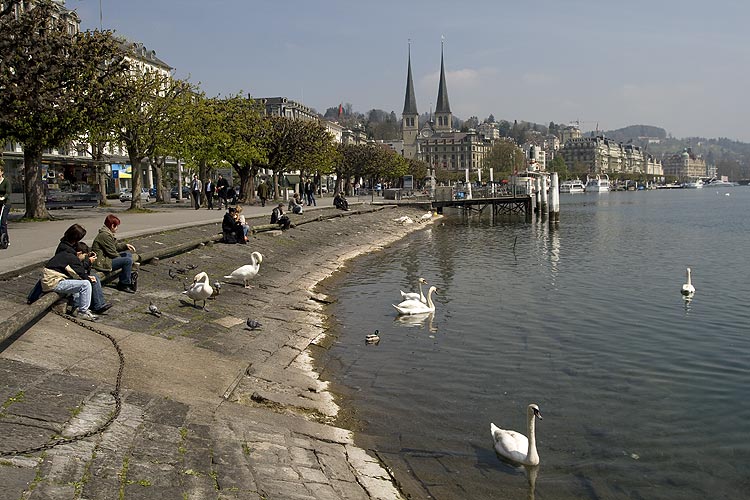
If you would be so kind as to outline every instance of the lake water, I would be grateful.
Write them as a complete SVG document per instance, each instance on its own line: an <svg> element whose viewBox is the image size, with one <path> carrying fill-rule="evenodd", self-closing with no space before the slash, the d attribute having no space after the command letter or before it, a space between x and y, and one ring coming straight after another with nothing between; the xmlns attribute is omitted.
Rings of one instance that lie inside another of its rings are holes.
<svg viewBox="0 0 750 500"><path fill-rule="evenodd" d="M357 442L384 459L412 498L471 499L747 498L750 481L750 243L750 187L736 188L562 195L560 224L552 228L545 222L496 221L453 213L384 251L359 259L335 283L339 301L331 306L335 343L318 360L324 378L332 381L347 411L357 421ZM537 444L542 465L530 471L508 465L495 456L489 423L526 433L526 405L538 402L544 419L537 422ZM400 302L399 289L414 291L420 276L439 288L435 315L420 322L399 322L391 304ZM688 265L697 291L691 302L685 302L680 292ZM364 335L378 329L381 340L378 345L365 345Z"/></svg>

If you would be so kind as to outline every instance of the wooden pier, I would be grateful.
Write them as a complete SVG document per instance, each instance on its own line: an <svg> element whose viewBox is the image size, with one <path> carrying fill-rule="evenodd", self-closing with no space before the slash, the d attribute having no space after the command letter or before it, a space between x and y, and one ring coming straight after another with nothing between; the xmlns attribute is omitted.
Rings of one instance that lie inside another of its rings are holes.
<svg viewBox="0 0 750 500"><path fill-rule="evenodd" d="M532 213L532 197L527 195L522 196L505 196L486 198L482 197L478 198L432 200L432 207L441 215L445 207L455 207L462 208L471 212L483 213L486 208L491 207L493 215L517 215L526 217L530 217Z"/></svg>

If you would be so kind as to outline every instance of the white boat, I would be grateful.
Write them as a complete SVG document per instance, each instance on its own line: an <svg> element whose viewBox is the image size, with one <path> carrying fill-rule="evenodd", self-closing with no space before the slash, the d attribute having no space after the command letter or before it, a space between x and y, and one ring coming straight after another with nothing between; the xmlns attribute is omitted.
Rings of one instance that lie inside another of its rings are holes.
<svg viewBox="0 0 750 500"><path fill-rule="evenodd" d="M549 187L549 174L546 172L527 170L511 176L509 188L513 190L515 194L522 194L535 195L535 183L537 178L538 178L545 182L546 189Z"/></svg>
<svg viewBox="0 0 750 500"><path fill-rule="evenodd" d="M715 178L710 181L704 186L708 187L733 187L734 183L721 179L717 179Z"/></svg>
<svg viewBox="0 0 750 500"><path fill-rule="evenodd" d="M698 189L703 188L704 184L702 179L697 179L697 180L689 182L682 183L682 187L688 189Z"/></svg>
<svg viewBox="0 0 750 500"><path fill-rule="evenodd" d="M560 193L583 193L585 190L585 186L583 182L579 179L574 179L568 180L562 182L559 187Z"/></svg>
<svg viewBox="0 0 750 500"><path fill-rule="evenodd" d="M598 174L593 178L587 176L587 181L585 187L585 192L608 192L610 189L609 179L607 174Z"/></svg>

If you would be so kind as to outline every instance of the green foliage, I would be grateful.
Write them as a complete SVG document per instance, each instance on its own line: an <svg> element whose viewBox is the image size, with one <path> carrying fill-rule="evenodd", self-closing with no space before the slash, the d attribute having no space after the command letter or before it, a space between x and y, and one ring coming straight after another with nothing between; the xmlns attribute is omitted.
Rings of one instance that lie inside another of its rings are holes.
<svg viewBox="0 0 750 500"><path fill-rule="evenodd" d="M285 117L272 116L266 118L267 133L262 139L262 146L265 151L268 161L268 167L273 169L275 175L279 176L290 171L298 170L303 177L314 172L327 173L331 171L336 157L336 151L330 135L322 124L316 121L293 120Z"/></svg>
<svg viewBox="0 0 750 500"><path fill-rule="evenodd" d="M193 95L193 86L185 81L172 79L170 75L148 72L124 75L119 80L115 93L120 103L117 113L113 113L104 125L112 130L117 140L125 144L132 167L132 192L140 192L142 177L142 162L147 158L153 158L174 153L176 139L175 134L179 129L179 125L185 118L185 109L184 102ZM133 196L130 209L139 209L141 205L140 197Z"/></svg>
<svg viewBox="0 0 750 500"><path fill-rule="evenodd" d="M89 32L69 34L65 16L59 15L58 6L49 0L38 0L32 9L26 9L17 19L11 7L0 13L0 139L15 139L24 145L24 169L26 208L26 218L47 218L40 172L41 156L45 149L60 146L85 131L89 125L112 112L118 104L111 90L111 84L128 69L118 45L109 32Z"/></svg>
<svg viewBox="0 0 750 500"><path fill-rule="evenodd" d="M525 160L523 151L511 140L500 140L496 141L492 149L485 159L484 168L486 171L491 167L494 171L494 178L497 180L508 177L515 172L524 170Z"/></svg>

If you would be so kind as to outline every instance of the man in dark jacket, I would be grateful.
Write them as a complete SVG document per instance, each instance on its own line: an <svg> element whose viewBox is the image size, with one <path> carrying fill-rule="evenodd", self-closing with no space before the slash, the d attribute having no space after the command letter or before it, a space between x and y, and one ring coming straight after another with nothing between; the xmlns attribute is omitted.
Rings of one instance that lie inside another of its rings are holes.
<svg viewBox="0 0 750 500"><path fill-rule="evenodd" d="M224 208L228 208L227 199L227 190L229 185L227 180L223 178L222 174L219 174L217 179L216 186L218 192L219 202L219 209L223 208L222 207L222 201L224 205Z"/></svg>
<svg viewBox="0 0 750 500"><path fill-rule="evenodd" d="M259 198L260 198L262 206L264 207L269 194L269 186L267 182L261 182L257 189L257 193Z"/></svg>
<svg viewBox="0 0 750 500"><path fill-rule="evenodd" d="M207 178L204 184L204 190L206 198L207 206L208 209L211 210L213 209L213 197L215 188L214 184L210 178Z"/></svg>

